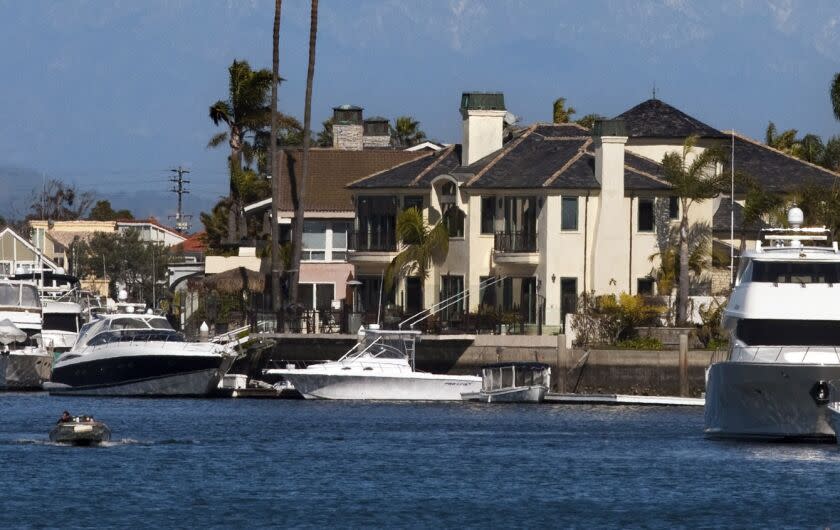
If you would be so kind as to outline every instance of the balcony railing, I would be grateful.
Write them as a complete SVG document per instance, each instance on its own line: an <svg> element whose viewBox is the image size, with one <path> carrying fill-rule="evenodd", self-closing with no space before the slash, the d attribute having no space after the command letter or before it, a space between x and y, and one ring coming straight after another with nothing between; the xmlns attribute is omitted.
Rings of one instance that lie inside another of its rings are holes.
<svg viewBox="0 0 840 530"><path fill-rule="evenodd" d="M537 240L535 231L520 231L518 232L496 232L494 240L494 251L502 253L533 253L537 251Z"/></svg>
<svg viewBox="0 0 840 530"><path fill-rule="evenodd" d="M395 252L397 249L397 239L394 231L366 231L352 232L349 234L350 250L365 252L371 251L376 252Z"/></svg>

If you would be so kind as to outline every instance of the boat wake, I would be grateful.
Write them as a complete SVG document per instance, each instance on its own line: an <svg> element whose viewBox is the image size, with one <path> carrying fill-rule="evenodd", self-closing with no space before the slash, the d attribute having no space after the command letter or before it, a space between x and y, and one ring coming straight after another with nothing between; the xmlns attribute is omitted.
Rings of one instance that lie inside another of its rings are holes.
<svg viewBox="0 0 840 530"><path fill-rule="evenodd" d="M110 447L129 446L148 446L171 445L194 445L200 443L196 440L182 439L148 440L139 440L128 438L117 440L113 440L89 446L90 447L102 447L106 448ZM55 442L45 439L19 439L17 440L0 440L0 445L22 445L43 446L74 447L74 445Z"/></svg>

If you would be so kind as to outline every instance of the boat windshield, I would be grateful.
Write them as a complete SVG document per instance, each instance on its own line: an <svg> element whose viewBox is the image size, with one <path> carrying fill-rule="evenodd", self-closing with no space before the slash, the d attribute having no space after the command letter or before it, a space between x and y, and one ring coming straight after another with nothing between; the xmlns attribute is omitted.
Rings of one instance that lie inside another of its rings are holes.
<svg viewBox="0 0 840 530"><path fill-rule="evenodd" d="M173 329L166 319L159 317L148 318L138 317L116 317L111 320L110 325L110 329L113 330L134 329L143 330L151 328L156 329L169 330Z"/></svg>
<svg viewBox="0 0 840 530"><path fill-rule="evenodd" d="M751 282L778 283L811 284L834 283L840 283L840 262L777 261L763 261L753 260Z"/></svg>
<svg viewBox="0 0 840 530"><path fill-rule="evenodd" d="M119 330L106 331L98 334L88 342L88 346L94 346L117 342L134 342L149 341L172 342L184 342L185 340L182 334L172 330L144 329L123 329Z"/></svg>
<svg viewBox="0 0 840 530"><path fill-rule="evenodd" d="M0 283L0 306L13 307L30 307L34 308L41 307L37 289L34 285L24 284L4 283Z"/></svg>
<svg viewBox="0 0 840 530"><path fill-rule="evenodd" d="M385 359L403 359L411 356L418 333L410 331L399 332L392 331L366 330L359 338L358 342L351 351L346 354L342 359L351 359L365 355Z"/></svg>
<svg viewBox="0 0 840 530"><path fill-rule="evenodd" d="M745 344L749 346L840 346L840 321L800 320L758 319L744 319L737 322L736 337Z"/></svg>
<svg viewBox="0 0 840 530"><path fill-rule="evenodd" d="M45 330L52 330L59 331L76 332L79 330L78 323L78 314L72 313L43 313L43 323L42 328Z"/></svg>

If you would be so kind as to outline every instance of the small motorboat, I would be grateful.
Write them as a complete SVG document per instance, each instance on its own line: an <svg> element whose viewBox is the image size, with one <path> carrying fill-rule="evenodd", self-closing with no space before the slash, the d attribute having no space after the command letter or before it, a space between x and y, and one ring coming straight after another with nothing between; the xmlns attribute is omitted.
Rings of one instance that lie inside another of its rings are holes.
<svg viewBox="0 0 840 530"><path fill-rule="evenodd" d="M534 362L510 362L490 365L482 367L482 387L480 391L460 394L464 401L522 403L538 403L542 401L550 385L551 370L548 364Z"/></svg>
<svg viewBox="0 0 840 530"><path fill-rule="evenodd" d="M104 423L89 416L76 416L69 419L70 420L63 419L59 421L49 434L50 441L57 443L67 444L81 446L95 445L100 443L109 441L111 436L111 432L108 426Z"/></svg>

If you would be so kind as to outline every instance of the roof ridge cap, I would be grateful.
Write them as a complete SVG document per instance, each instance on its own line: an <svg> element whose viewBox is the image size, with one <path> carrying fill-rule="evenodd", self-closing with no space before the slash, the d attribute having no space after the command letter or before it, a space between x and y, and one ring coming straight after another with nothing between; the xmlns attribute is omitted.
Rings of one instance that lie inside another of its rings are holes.
<svg viewBox="0 0 840 530"><path fill-rule="evenodd" d="M424 158L438 154L438 152L432 152L428 153L425 153L395 165L378 171L369 175L359 178L344 185L344 188L347 188L351 186L361 182L367 179L372 178L386 172L396 168ZM410 153L416 153L415 151Z"/></svg>
<svg viewBox="0 0 840 530"><path fill-rule="evenodd" d="M487 165L483 168L475 175L465 183L466 188L470 186L480 178L500 160L510 152L521 144L530 134L534 132L538 125L534 123L528 130L515 140L508 146L502 149L502 151Z"/></svg>
<svg viewBox="0 0 840 530"><path fill-rule="evenodd" d="M772 151L785 157L820 170L836 178L840 178L840 174L822 166L796 157L790 154L784 152L778 149L739 133L733 130L731 134L747 142Z"/></svg>
<svg viewBox="0 0 840 530"><path fill-rule="evenodd" d="M550 185L564 172L573 164L583 157L586 151L586 148L592 143L592 139L590 137L586 142L579 147L577 153L568 161L557 171L548 178L542 185L542 187L546 187Z"/></svg>
<svg viewBox="0 0 840 530"><path fill-rule="evenodd" d="M413 186L417 184L423 176L427 174L434 168L438 165L447 157L448 157L455 148L455 145L453 144L442 151L438 153L437 159L435 160L416 176L409 184L409 186Z"/></svg>

